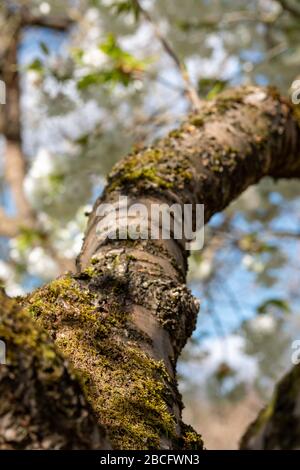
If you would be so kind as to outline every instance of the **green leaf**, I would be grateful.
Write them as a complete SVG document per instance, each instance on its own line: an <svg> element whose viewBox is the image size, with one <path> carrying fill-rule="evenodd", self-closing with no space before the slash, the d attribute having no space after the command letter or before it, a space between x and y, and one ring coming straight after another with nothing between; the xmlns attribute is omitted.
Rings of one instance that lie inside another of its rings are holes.
<svg viewBox="0 0 300 470"><path fill-rule="evenodd" d="M132 55L124 50L119 46L115 37L113 34L109 34L103 43L99 45L99 49L110 58L109 64L107 64L105 69L89 73L80 79L77 84L78 90L83 90L93 85L111 84L112 85L121 84L126 87L135 79L137 74L141 73L146 68L146 62L137 59Z"/></svg>
<svg viewBox="0 0 300 470"><path fill-rule="evenodd" d="M281 311L284 313L290 313L290 308L288 302L282 299L274 298L275 299L270 299L261 304L258 308L257 306L257 312L260 314L265 314L269 312L271 308L276 308L276 309Z"/></svg>
<svg viewBox="0 0 300 470"><path fill-rule="evenodd" d="M53 173L48 176L48 179L51 185L53 192L55 192L59 191L64 183L65 179L65 174L61 173Z"/></svg>
<svg viewBox="0 0 300 470"><path fill-rule="evenodd" d="M103 84L104 82L103 74L99 73L90 73L92 74L88 74L81 78L80 79L77 84L77 88L80 90L83 90L89 87L89 86Z"/></svg>
<svg viewBox="0 0 300 470"><path fill-rule="evenodd" d="M41 41L40 43L40 47L42 51L43 51L45 55L49 55L50 53L49 49L45 42Z"/></svg>
<svg viewBox="0 0 300 470"><path fill-rule="evenodd" d="M109 8L112 9L115 14L119 15L124 14L133 13L136 22L137 21L138 21L140 14L140 7L137 1L133 0L119 0L112 4Z"/></svg>
<svg viewBox="0 0 300 470"><path fill-rule="evenodd" d="M143 61L137 59L131 54L125 51L119 46L115 37L111 32L102 44L99 45L100 50L113 60L115 66L124 67L128 69L134 70L138 70L140 71L145 69L146 63Z"/></svg>
<svg viewBox="0 0 300 470"><path fill-rule="evenodd" d="M225 80L218 79L214 78L203 78L199 80L198 85L199 92L200 96L201 96L207 99L212 99L226 88L228 82Z"/></svg>
<svg viewBox="0 0 300 470"><path fill-rule="evenodd" d="M39 72L37 73L43 74L44 70L44 66L41 60L39 59L35 59L32 63L27 66L27 70L32 71Z"/></svg>
<svg viewBox="0 0 300 470"><path fill-rule="evenodd" d="M44 234L37 230L36 230L23 227L20 229L20 233L16 240L17 244L17 247L20 252L20 253L24 253L30 248L37 244L43 243L42 242L44 238Z"/></svg>
<svg viewBox="0 0 300 470"><path fill-rule="evenodd" d="M90 134L85 134L83 135L77 139L76 139L75 143L79 145L83 145L81 146L87 145L87 144L89 141Z"/></svg>

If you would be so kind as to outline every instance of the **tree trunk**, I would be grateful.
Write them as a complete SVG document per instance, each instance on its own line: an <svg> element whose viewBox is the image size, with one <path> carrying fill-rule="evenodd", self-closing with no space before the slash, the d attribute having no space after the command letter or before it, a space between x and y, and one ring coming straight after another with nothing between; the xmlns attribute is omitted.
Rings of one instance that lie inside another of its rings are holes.
<svg viewBox="0 0 300 470"><path fill-rule="evenodd" d="M255 421L250 425L241 442L241 449L246 450L300 450L300 365L297 365L282 379L276 387L272 400L267 407L262 410Z"/></svg>
<svg viewBox="0 0 300 470"><path fill-rule="evenodd" d="M82 389L99 421L105 425L113 448L130 449L170 448L175 449L201 449L203 445L200 437L181 421L182 404L176 381L176 362L183 347L195 327L198 305L185 285L188 252L183 239L110 240L97 227L101 218L97 209L104 204L116 204L120 196L127 196L129 204L142 203L148 208L153 204L192 204L195 218L196 204L205 203L205 222L217 212L222 210L249 186L265 176L279 177L300 177L300 160L299 155L300 131L293 108L272 88L247 87L222 93L216 100L203 104L201 111L189 117L182 126L154 146L130 155L115 167L110 175L103 195L96 203L90 218L82 251L78 261L78 274L73 276L68 275L33 293L24 303L26 309L36 320L37 324L49 333L59 351L72 364L80 379ZM134 223L142 223L138 216Z"/></svg>
<svg viewBox="0 0 300 470"><path fill-rule="evenodd" d="M93 449L109 448L109 444L105 437L105 431L96 421L90 407L87 403L75 374L70 366L57 350L47 334L39 329L28 313L20 308L15 300L8 299L1 289L0 294L0 336L6 347L6 364L0 364L0 388L1 392L0 409L0 449Z"/></svg>

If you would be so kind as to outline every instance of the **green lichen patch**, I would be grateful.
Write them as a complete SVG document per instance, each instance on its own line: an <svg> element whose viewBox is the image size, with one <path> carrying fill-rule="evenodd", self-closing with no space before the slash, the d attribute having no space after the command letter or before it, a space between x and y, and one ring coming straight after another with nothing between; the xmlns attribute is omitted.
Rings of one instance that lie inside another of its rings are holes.
<svg viewBox="0 0 300 470"><path fill-rule="evenodd" d="M173 143L175 135L171 135L165 139L160 147L155 148L151 147L138 153L132 154L125 159L119 164L115 166L111 174L109 175L107 192L111 192L117 190L126 189L127 192L133 191L133 192L153 190L157 192L174 188L179 189L191 182L192 178L191 164L185 156L177 153Z"/></svg>
<svg viewBox="0 0 300 470"><path fill-rule="evenodd" d="M49 337L32 318L32 314L25 308L21 308L17 301L7 298L4 293L0 291L0 336L6 346L6 365L2 365L0 369L0 384L1 392L0 415L0 449L92 449L110 446L105 437L104 429L98 425L86 400L71 367L59 353L56 347ZM44 307L39 301L38 308Z"/></svg>
<svg viewBox="0 0 300 470"><path fill-rule="evenodd" d="M120 449L147 449L160 448L161 438L176 440L176 421L172 409L172 390L174 386L162 362L154 359L143 349L139 337L135 337L126 304L126 300L129 294L121 277L102 270L93 263L93 271L87 270L76 278L67 276L51 283L34 294L27 300L28 312L36 318L39 324L51 332L57 346L74 366L87 398L99 418L108 430L109 436L114 447ZM93 273L93 277L87 279Z"/></svg>
<svg viewBox="0 0 300 470"><path fill-rule="evenodd" d="M171 183L166 176L160 174L159 169L159 163L164 157L163 153L160 149L149 148L142 152L130 155L122 164L118 176L114 173L113 177L111 177L110 191L122 186L136 184L142 181L147 182L162 188L171 188Z"/></svg>
<svg viewBox="0 0 300 470"><path fill-rule="evenodd" d="M251 448L256 449L281 449L285 450L298 449L300 444L299 412L300 392L300 366L296 365L292 369L277 385L272 399L268 405L261 411L256 420L252 423L243 437L241 443L241 449Z"/></svg>
<svg viewBox="0 0 300 470"><path fill-rule="evenodd" d="M196 433L192 426L182 423L181 425L182 431L182 435L181 439L180 448L184 450L202 450L204 449L204 445L203 441L201 437L198 433Z"/></svg>
<svg viewBox="0 0 300 470"><path fill-rule="evenodd" d="M1 310L0 337L7 346L7 360L10 365L17 364L19 355L26 351L37 358L42 365L47 370L50 366L54 371L56 360L56 353L54 348L46 334L34 325L30 316L27 312L20 309L15 300L9 299L0 291Z"/></svg>

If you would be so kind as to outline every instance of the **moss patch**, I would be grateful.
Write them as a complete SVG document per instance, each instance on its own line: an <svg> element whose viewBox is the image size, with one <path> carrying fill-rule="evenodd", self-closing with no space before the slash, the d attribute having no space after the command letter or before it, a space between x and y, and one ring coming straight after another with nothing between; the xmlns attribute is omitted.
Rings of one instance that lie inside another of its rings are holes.
<svg viewBox="0 0 300 470"><path fill-rule="evenodd" d="M38 322L50 332L57 346L74 366L87 398L101 421L107 429L114 447L120 449L150 449L159 448L162 437L176 440L176 421L172 413L172 399L170 391L174 387L163 363L152 358L143 350L130 331L130 315L126 309L124 298L126 287L119 278L98 272L95 277L95 264L90 268L76 278L67 276L55 281L35 293L27 300L28 312L36 318Z"/></svg>

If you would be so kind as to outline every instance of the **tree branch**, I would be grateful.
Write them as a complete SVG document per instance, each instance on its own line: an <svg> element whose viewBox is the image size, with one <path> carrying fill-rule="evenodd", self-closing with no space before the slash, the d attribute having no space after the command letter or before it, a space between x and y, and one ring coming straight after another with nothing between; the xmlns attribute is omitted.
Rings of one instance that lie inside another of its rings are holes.
<svg viewBox="0 0 300 470"><path fill-rule="evenodd" d="M300 9L298 8L294 5L288 0L277 0L284 10L288 12L292 15L296 17L296 18L300 18Z"/></svg>
<svg viewBox="0 0 300 470"><path fill-rule="evenodd" d="M28 313L20 309L14 300L9 299L0 290L0 334L2 345L6 345L6 365L0 364L0 383L1 391L0 414L0 449L105 449L110 448L103 428L97 424L76 377L70 366L57 352L54 346L45 333L39 330Z"/></svg>
<svg viewBox="0 0 300 470"><path fill-rule="evenodd" d="M36 217L32 208L27 199L24 189L24 182L26 174L26 168L24 156L20 148L20 144L10 140L7 140L6 144L5 161L5 167L4 172L5 178L11 189L13 197L15 202L18 215L22 221L23 225L34 228L36 224Z"/></svg>
<svg viewBox="0 0 300 470"><path fill-rule="evenodd" d="M257 418L249 427L241 441L241 449L246 450L298 450L300 446L299 416L300 396L300 365L296 365L292 369L279 383L276 387L271 401L259 414Z"/></svg>
<svg viewBox="0 0 300 470"><path fill-rule="evenodd" d="M127 196L130 204L141 203L149 208L154 204L192 204L195 211L197 203L205 203L205 220L224 208L245 189L267 175L277 177L300 177L300 130L291 105L272 88L247 87L222 93L216 100L206 103L198 114L194 114L178 129L152 147L128 156L113 169L103 196L97 201L91 216L78 266L78 275L65 277L34 293L27 301L27 307L35 316L40 326L48 331L59 349L74 366L84 381L89 402L106 427L114 448L128 449L171 448L202 448L201 438L181 421L182 402L176 386L176 364L178 356L195 326L198 305L185 286L188 253L185 247L185 240L151 240L111 240L97 227L102 218L97 215L97 209L103 204L117 203L120 196ZM137 216L135 223L141 222Z"/></svg>
<svg viewBox="0 0 300 470"><path fill-rule="evenodd" d="M10 237L8 238L14 237L18 234L19 230L19 223L20 223L19 219L15 218L8 217L2 207L0 207L0 235L6 237Z"/></svg>
<svg viewBox="0 0 300 470"><path fill-rule="evenodd" d="M49 28L59 31L66 31L73 23L72 19L68 17L63 16L43 15L37 15L32 13L31 8L25 5L20 5L15 3L10 0L4 0L5 7L8 13L15 16L19 16L20 25L21 27L34 26Z"/></svg>
<svg viewBox="0 0 300 470"><path fill-rule="evenodd" d="M7 4L7 21L13 20L11 26L13 32L8 43L5 48L5 52L2 61L1 71L3 80L6 85L6 104L2 109L0 123L0 132L6 137L6 151L4 155L4 164L5 178L11 189L17 212L17 216L13 218L6 217L3 210L1 212L1 224L0 233L5 236L13 237L18 235L22 229L26 228L43 232L42 228L36 214L28 200L24 188L24 182L26 175L26 163L24 154L22 150L21 133L20 87L20 80L18 66L18 50L23 26L34 25L47 26L56 29L62 29L68 26L72 22L67 19L59 19L48 17L37 18L32 16L28 8L23 7L14 11L11 4ZM74 270L74 263L56 253L51 244L48 237L44 236L43 246L55 261L59 268L61 273Z"/></svg>

